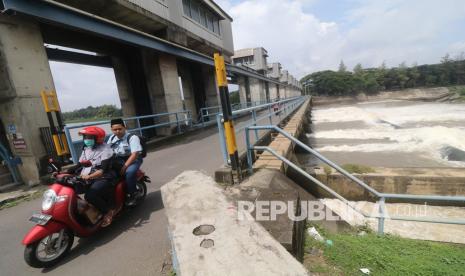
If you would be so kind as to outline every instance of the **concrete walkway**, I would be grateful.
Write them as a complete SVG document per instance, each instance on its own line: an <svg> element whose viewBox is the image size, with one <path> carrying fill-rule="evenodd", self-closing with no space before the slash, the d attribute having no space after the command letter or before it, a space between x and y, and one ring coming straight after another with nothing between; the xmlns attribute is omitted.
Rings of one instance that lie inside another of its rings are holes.
<svg viewBox="0 0 465 276"><path fill-rule="evenodd" d="M40 275L44 273L51 275L80 275L84 273L88 275L160 275L165 260L169 260L170 243L168 239L166 226L168 223L165 215L160 193L160 186L166 183L185 170L197 170L202 171L211 176L223 163L219 143L219 139L216 128L212 127L190 135L173 145L166 145L149 154L144 160L143 169L152 180L145 203L136 209L114 221L110 227L90 238L84 239L76 239L70 255L59 265L53 268L44 270L29 268L23 259L23 248L20 241L33 225L27 221L32 213L40 211L41 202L40 198L0 211L0 243L2 247L2 254L0 258L0 275ZM237 136L238 142L244 139L243 136ZM280 120L274 117L274 122Z"/></svg>

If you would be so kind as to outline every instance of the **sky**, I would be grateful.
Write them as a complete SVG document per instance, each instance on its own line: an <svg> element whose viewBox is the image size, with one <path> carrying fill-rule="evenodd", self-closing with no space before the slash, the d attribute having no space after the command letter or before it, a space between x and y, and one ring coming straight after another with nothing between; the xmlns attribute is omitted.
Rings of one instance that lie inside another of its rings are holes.
<svg viewBox="0 0 465 276"><path fill-rule="evenodd" d="M465 0L388 0L384 1L372 0L215 0L234 20L232 24L235 49L254 47L264 47L269 52L268 62L279 61L283 67L299 79L307 74L321 70L336 70L342 59L348 69L352 69L357 63L361 63L364 68L380 66L384 61L389 68L404 62L408 65L438 63L447 52L453 57L465 51ZM67 101L61 101L62 109L66 111L81 107L106 103L120 106L112 69L73 65L50 62L59 97Z"/></svg>

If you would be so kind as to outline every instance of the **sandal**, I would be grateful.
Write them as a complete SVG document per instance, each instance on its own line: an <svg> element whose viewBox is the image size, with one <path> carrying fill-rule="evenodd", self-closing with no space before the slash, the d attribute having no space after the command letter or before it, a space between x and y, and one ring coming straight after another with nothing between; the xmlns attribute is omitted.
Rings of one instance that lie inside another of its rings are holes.
<svg viewBox="0 0 465 276"><path fill-rule="evenodd" d="M114 214L114 210L110 210L103 218L103 223L102 221L101 227L105 227L109 226L112 222L112 221Z"/></svg>

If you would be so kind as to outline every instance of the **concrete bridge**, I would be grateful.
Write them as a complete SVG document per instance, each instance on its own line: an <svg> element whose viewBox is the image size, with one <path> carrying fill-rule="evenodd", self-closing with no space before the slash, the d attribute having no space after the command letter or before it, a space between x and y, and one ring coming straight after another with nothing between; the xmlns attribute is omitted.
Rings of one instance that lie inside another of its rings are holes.
<svg viewBox="0 0 465 276"><path fill-rule="evenodd" d="M38 128L49 126L40 95L41 90L56 90L49 65L50 60L113 68L123 113L127 117L189 110L195 120L199 117L199 111L205 107L218 105L218 93L215 80L212 56L214 52L222 52L228 63L228 73L232 83L236 83L239 87L241 102L256 101L271 101L301 94L301 86L286 70L281 71L280 63L266 64L267 52L262 48L235 52L231 27L233 19L212 0L110 0L60 0L52 1L2 0L0 4L0 109L0 141L13 155L21 158L22 163L19 167L21 179L28 184L39 183L41 160L47 154ZM164 127L148 134L153 135L171 135L175 127ZM141 120L142 126L157 123L153 119ZM247 57L248 65L236 60ZM169 116L168 121L176 120L173 116Z"/></svg>

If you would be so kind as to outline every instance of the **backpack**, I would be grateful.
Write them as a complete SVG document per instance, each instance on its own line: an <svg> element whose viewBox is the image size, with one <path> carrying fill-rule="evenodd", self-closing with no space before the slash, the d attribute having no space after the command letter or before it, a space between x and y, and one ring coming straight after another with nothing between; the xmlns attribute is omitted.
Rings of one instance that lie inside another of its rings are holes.
<svg viewBox="0 0 465 276"><path fill-rule="evenodd" d="M130 144L129 142L131 137L133 136L137 136L139 138L142 149L139 156L140 156L143 158L145 158L147 156L146 143L147 139L143 136L131 133L129 133L129 134L127 137L127 143ZM113 141L111 140L115 137L114 133L113 135L109 136L106 142L109 143L107 142Z"/></svg>

